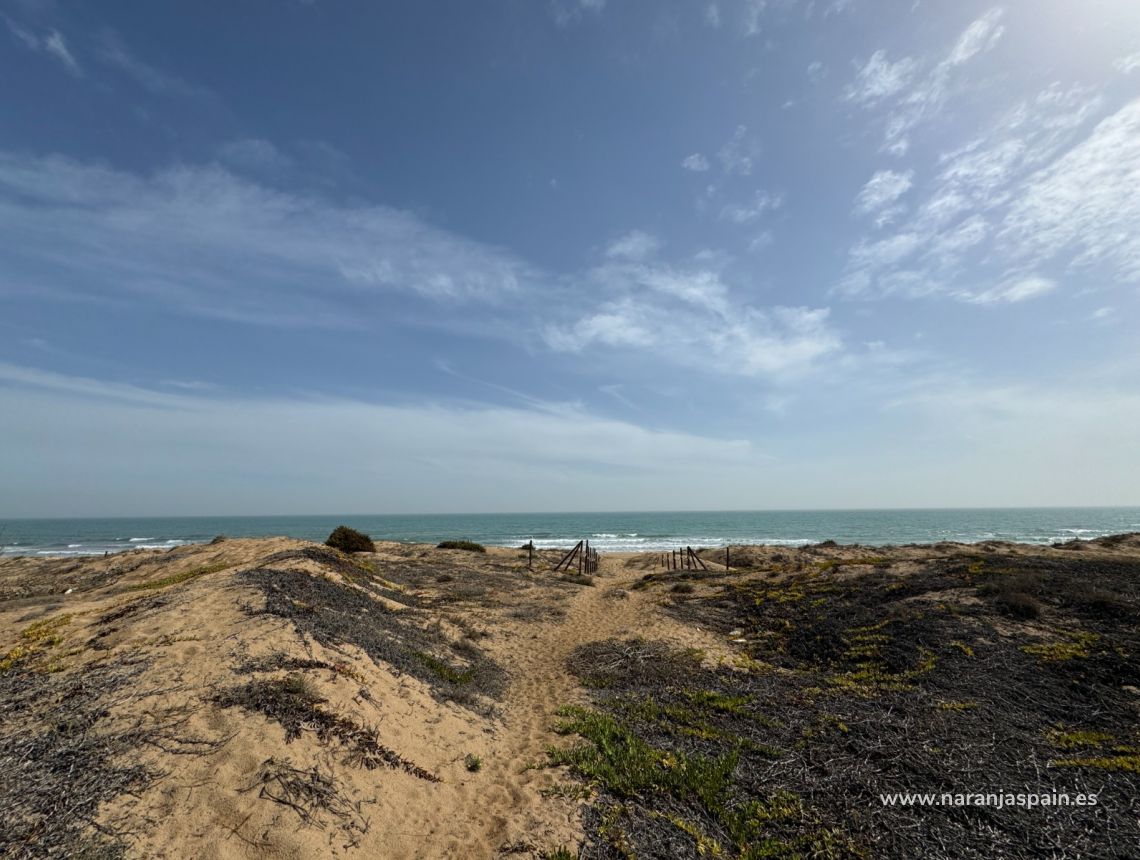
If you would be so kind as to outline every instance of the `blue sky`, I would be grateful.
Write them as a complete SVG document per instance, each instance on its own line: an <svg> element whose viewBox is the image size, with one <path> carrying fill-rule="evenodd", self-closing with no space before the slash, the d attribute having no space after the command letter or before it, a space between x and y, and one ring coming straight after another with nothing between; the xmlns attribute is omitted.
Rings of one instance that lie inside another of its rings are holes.
<svg viewBox="0 0 1140 860"><path fill-rule="evenodd" d="M369 4L339 0L230 4L6 1L0 10L0 516L1140 504L1140 338L1140 5L1128 0L987 2L519 0Z"/></svg>

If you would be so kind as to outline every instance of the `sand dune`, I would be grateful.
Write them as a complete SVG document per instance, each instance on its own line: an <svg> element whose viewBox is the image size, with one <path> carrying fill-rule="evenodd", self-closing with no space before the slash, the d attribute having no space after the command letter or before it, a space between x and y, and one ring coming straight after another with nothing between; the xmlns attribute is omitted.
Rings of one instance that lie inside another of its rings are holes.
<svg viewBox="0 0 1140 860"><path fill-rule="evenodd" d="M665 653L696 654L688 672L754 677L757 631L727 628L725 597L760 581L789 595L824 576L831 591L874 571L905 581L932 562L971 558L1137 560L1140 541L1130 538L1061 550L1002 545L894 548L735 548L735 571L716 566L724 550L705 553L712 572L664 571L653 556L606 555L590 584L548 572L555 553L541 554L530 572L523 552L494 548L483 554L382 542L375 553L350 556L299 540L243 540L86 560L11 559L0 564L0 694L5 722L0 747L0 789L8 810L1 843L11 856L250 857L537 857L586 844L583 856L617 856L595 817L583 820L585 790L565 766L551 767L547 749L567 742L555 732L559 708L596 701L581 655L602 643L645 641ZM981 604L980 597L932 587L910 605ZM713 844L675 824L692 851Z"/></svg>

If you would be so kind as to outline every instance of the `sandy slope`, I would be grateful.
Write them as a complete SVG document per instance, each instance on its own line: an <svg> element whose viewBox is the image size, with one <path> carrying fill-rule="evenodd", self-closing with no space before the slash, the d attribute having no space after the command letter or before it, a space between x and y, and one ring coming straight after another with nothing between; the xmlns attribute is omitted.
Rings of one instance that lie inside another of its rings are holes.
<svg viewBox="0 0 1140 860"><path fill-rule="evenodd" d="M298 633L289 619L256 613L265 598L238 573L277 553L306 546L297 540L230 540L223 544L47 567L33 561L0 565L0 587L13 597L0 605L1 648L8 649L38 620L70 618L58 628L62 640L26 657L13 671L41 671L54 659L59 680L125 659L146 661L127 694L109 700L109 727L139 722L159 730L159 739L127 754L160 774L138 797L122 796L100 806L97 822L125 842L130 856L220 858L349 856L402 858L532 856L579 840L576 802L541 793L561 779L559 771L534 767L558 738L552 731L558 707L583 699L564 662L576 646L602 639L640 635L718 653L719 641L661 615L648 593L626 590L643 572L625 567L625 557L605 557L594 587L567 583L545 572L529 573L515 551L493 550L485 556L384 544L370 561L420 609L404 609L398 598L378 596L392 612L415 613L419 623L457 641L474 632L479 647L505 670L510 682L501 702L480 701L476 707L441 700L425 681L371 659L357 647L330 648ZM210 700L252 677L269 679L302 674L327 701L322 708L377 731L382 744L441 780L434 783L398 769L366 769L347 763L342 745L305 728L289 743L281 725L259 714L221 706ZM278 784L266 781L268 761L316 773L336 789L336 808L300 810L266 796L283 794ZM244 663L283 655L338 667L254 673L234 671ZM338 572L308 558L273 564L350 586ZM413 561L454 580L400 583L399 573ZM490 567L494 585L472 601L449 598ZM159 587L138 589L204 569L210 572ZM470 773L463 760L470 754L481 758L482 769ZM42 594L66 586L72 594Z"/></svg>

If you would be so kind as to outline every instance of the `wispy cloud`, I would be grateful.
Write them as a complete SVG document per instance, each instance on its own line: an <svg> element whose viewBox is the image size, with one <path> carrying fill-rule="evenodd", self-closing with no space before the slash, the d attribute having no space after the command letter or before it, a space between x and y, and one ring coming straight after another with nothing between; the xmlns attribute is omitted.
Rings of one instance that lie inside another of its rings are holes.
<svg viewBox="0 0 1140 860"><path fill-rule="evenodd" d="M1003 9L995 8L987 12L969 25L961 35L944 62L950 66L957 66L966 62L982 51L988 50L994 46L1004 33L1004 25L1001 23L1004 15Z"/></svg>
<svg viewBox="0 0 1140 860"><path fill-rule="evenodd" d="M1016 302L1043 295L1065 280L1055 272L1092 267L1109 276L1104 284L1125 283L1140 273L1140 205L1128 191L1140 181L1140 102L1131 103L1080 136L1103 105L1102 97L1085 89L1051 86L1007 112L991 129L964 146L942 155L940 169L892 235L858 240L849 251L848 272L837 289L844 294L863 297L943 295L982 305ZM1052 274L1040 274L1048 266Z"/></svg>
<svg viewBox="0 0 1140 860"><path fill-rule="evenodd" d="M580 21L585 13L597 14L604 10L607 0L550 0L550 13L558 27L565 27Z"/></svg>
<svg viewBox="0 0 1140 860"><path fill-rule="evenodd" d="M293 166L293 159L269 141L257 138L244 138L227 142L219 147L218 154L222 161L236 169L268 174L280 174Z"/></svg>
<svg viewBox="0 0 1140 860"><path fill-rule="evenodd" d="M980 292L963 291L960 295L965 301L976 304L1009 304L1022 302L1042 295L1055 289L1057 285L1053 280L1038 276L1016 278Z"/></svg>
<svg viewBox="0 0 1140 860"><path fill-rule="evenodd" d="M694 153L684 158L680 165L687 170L695 172L706 172L711 168L708 160L702 153Z"/></svg>
<svg viewBox="0 0 1140 860"><path fill-rule="evenodd" d="M1017 260L1034 260L1068 253L1076 267L1103 265L1121 281L1140 280L1140 200L1134 190L1140 187L1140 99L1102 121L1085 141L1048 166L1029 177L1006 214L998 240Z"/></svg>
<svg viewBox="0 0 1140 860"><path fill-rule="evenodd" d="M37 158L2 153L0 157L0 228L8 238L0 255L7 273L32 289L86 299L149 301L200 314L266 324L357 325L370 296L407 294L451 302L491 302L516 292L534 273L510 254L452 235L402 211L381 206L335 204L321 198L273 191L217 167L175 167L144 176L54 157Z"/></svg>
<svg viewBox="0 0 1140 860"><path fill-rule="evenodd" d="M589 275L600 298L596 306L569 326L548 326L544 338L554 350L577 353L591 346L649 353L676 364L733 375L776 378L807 373L821 360L842 350L842 340L829 323L827 308L787 307L755 308L735 293L715 269L692 266L683 267L657 262L606 264Z"/></svg>
<svg viewBox="0 0 1140 860"><path fill-rule="evenodd" d="M663 246L660 239L644 231L634 230L611 243L606 252L607 257L619 259L635 260L641 260L653 255Z"/></svg>
<svg viewBox="0 0 1140 860"><path fill-rule="evenodd" d="M876 225L882 226L894 219L901 212L901 208L895 205L900 198L909 191L913 184L913 171L898 172L890 170L881 170L876 172L861 190L856 200L855 211L864 216L875 215Z"/></svg>
<svg viewBox="0 0 1140 860"><path fill-rule="evenodd" d="M83 77L83 70L67 43L65 37L57 30L53 29L46 32L42 37L37 35L31 30L18 24L9 18L5 17L5 22L13 37L31 51L42 53L53 58L61 64L68 72L77 77Z"/></svg>
<svg viewBox="0 0 1140 860"><path fill-rule="evenodd" d="M942 58L931 66L929 62L906 57L891 64L883 50L876 51L868 61L860 67L855 79L847 88L844 98L868 108L884 104L892 106L887 118L883 149L895 155L904 155L910 148L909 136L914 129L940 112L953 91L960 69L974 57L993 48L1004 34L1003 9L994 8L973 21L959 36Z"/></svg>
<svg viewBox="0 0 1140 860"><path fill-rule="evenodd" d="M872 106L899 93L911 82L917 68L917 62L908 56L893 63L889 61L885 50L877 50L865 63L858 67L856 78L847 88L844 96L847 100L867 106Z"/></svg>
<svg viewBox="0 0 1140 860"><path fill-rule="evenodd" d="M18 388L21 408L0 411L0 470L5 476L5 500L19 499L19 506L0 510L0 516L36 514L105 515L110 511L129 513L158 507L172 513L237 513L266 509L268 499L286 500L276 513L375 508L377 484L402 488L389 510L506 510L520 506L538 510L596 506L598 497L620 507L639 507L650 492L667 501L678 479L683 483L686 501L713 506L727 479L758 472L767 459L748 442L659 430L596 415L574 403L538 402L524 408L442 401L398 406L322 397L244 399L217 396L207 391L174 393L0 363L0 389L7 398ZM64 510L45 485L43 471L49 459L93 492L83 494L83 507ZM170 486L199 507L171 511ZM209 451L208 464L170 456L170 451ZM43 427L55 427L50 442L43 442ZM583 473L595 476L588 484L580 481Z"/></svg>
<svg viewBox="0 0 1140 860"><path fill-rule="evenodd" d="M729 204L723 207L720 214L721 219L740 225L753 223L766 213L779 208L784 203L781 195L771 193L765 190L758 190L754 195L751 201L742 204L738 203Z"/></svg>
<svg viewBox="0 0 1140 860"><path fill-rule="evenodd" d="M766 0L742 0L741 13L741 31L746 36L756 36L762 31L762 18L768 4Z"/></svg>
<svg viewBox="0 0 1140 860"><path fill-rule="evenodd" d="M1140 50L1118 58L1114 61L1113 65L1116 70L1123 74L1130 74L1140 69Z"/></svg>
<svg viewBox="0 0 1140 860"><path fill-rule="evenodd" d="M753 168L754 158L760 153L760 147L758 141L748 135L748 128L744 125L739 125L728 140L719 151L717 156L725 175L734 175L747 176L751 174Z"/></svg>
<svg viewBox="0 0 1140 860"><path fill-rule="evenodd" d="M203 88L193 85L174 75L170 74L143 60L130 50L120 35L112 30L105 30L100 34L98 56L103 62L124 73L145 89L154 94L173 95L199 98L208 96L209 92Z"/></svg>
<svg viewBox="0 0 1140 860"><path fill-rule="evenodd" d="M75 58L68 47L64 38L60 32L53 29L43 41L44 50L62 63L68 71L77 76L82 76L83 72Z"/></svg>

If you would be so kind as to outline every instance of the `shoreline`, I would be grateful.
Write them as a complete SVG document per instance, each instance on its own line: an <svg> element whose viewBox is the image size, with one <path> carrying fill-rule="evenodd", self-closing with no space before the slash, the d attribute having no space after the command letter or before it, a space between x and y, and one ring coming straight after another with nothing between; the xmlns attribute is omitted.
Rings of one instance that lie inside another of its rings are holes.
<svg viewBox="0 0 1140 860"><path fill-rule="evenodd" d="M824 547L876 549L998 547L1007 545L1042 549L1065 548L1107 540L1126 538L1140 532L1125 531L1087 537L1078 535L1050 542L985 538L970 540L945 540L913 541L902 543L851 542L828 539L819 540L779 539L771 541L691 544L695 552L706 552L759 547L792 551ZM189 547L207 546L219 539L235 541L284 540L306 540L283 534L229 537L225 534L202 540L172 540L170 546L135 545L114 549L85 551L81 549L12 551L12 546L0 546L0 564L9 559L79 560L147 553L170 553ZM690 545L681 541L671 542L663 541L658 545L636 549L597 549L600 554L615 558L666 553L675 549L680 550ZM568 538L563 540L534 542L536 551L568 551L578 542ZM411 540L386 538L381 542L410 547L434 547L434 543ZM514 551L525 549L526 545L486 543L488 549ZM591 538L593 549L598 547Z"/></svg>
<svg viewBox="0 0 1140 860"><path fill-rule="evenodd" d="M54 520L0 520L0 554L4 557L20 554L83 558L132 549L138 546L166 548L189 543L205 543L220 534L236 537L288 536L296 539L323 541L336 526L343 524L381 540L435 544L447 539L466 539L493 546L516 547L533 540L537 547L564 549L585 538L600 552L631 551L665 551L680 546L700 547L754 545L793 547L833 540L841 544L880 545L934 544L945 541L971 543L1000 540L1037 545L1140 531L1140 508L1029 508L990 510L979 509L876 511L730 512L707 513L454 515L380 517L247 517Z"/></svg>

